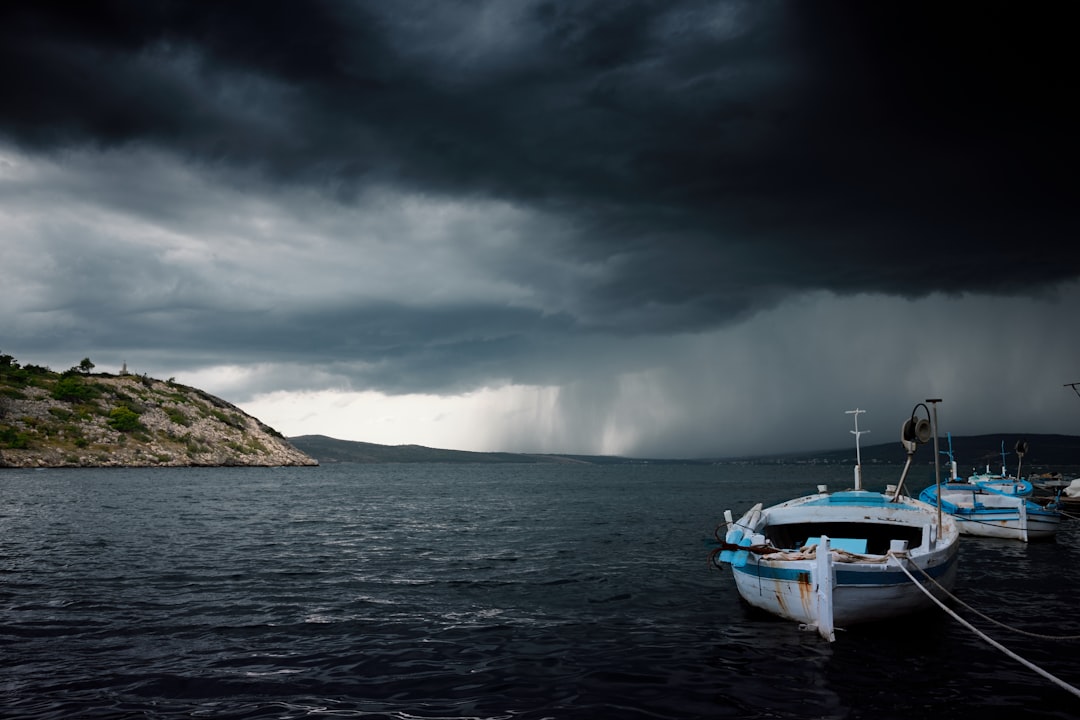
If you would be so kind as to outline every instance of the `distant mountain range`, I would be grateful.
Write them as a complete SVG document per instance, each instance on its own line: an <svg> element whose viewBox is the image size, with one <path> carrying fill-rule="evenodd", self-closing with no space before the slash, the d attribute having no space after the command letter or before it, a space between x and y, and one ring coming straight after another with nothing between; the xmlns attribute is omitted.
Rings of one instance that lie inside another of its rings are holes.
<svg viewBox="0 0 1080 720"><path fill-rule="evenodd" d="M390 446L331 438L323 435L307 435L287 438L293 446L324 464L337 463L534 463L641 464L706 464L729 463L764 464L779 463L855 463L855 448L756 456L674 459L640 458L567 454L536 454L493 452L475 452L432 448L416 445ZM1003 443L1006 454L1005 462L1010 471L1015 471L1017 463L1015 448L1018 439L1028 442L1028 450L1023 459L1023 470L1047 471L1063 466L1080 466L1080 436L1038 434L1025 436L991 434L952 438L953 451L961 474L988 466L995 471L1000 469ZM900 442L896 442L861 447L862 463L902 464L907 458ZM917 450L916 463L932 464L933 442ZM939 438L939 452L946 452L949 446L947 438ZM947 457L943 453L941 460L946 463Z"/></svg>
<svg viewBox="0 0 1080 720"><path fill-rule="evenodd" d="M953 454L961 476L974 469L984 470L989 464L991 471L999 471L1002 463L1002 448L1006 452L1005 463L1010 472L1015 472L1018 460L1015 449L1017 442L1023 440L1028 446L1024 456L1022 472L1026 475L1029 468L1039 471L1065 466L1080 466L1080 436L1049 434L988 434L973 436L952 436ZM784 454L767 457L736 459L745 461L855 463L855 447L834 450ZM900 464L906 461L906 453L898 441L861 447L860 453L863 464L875 463ZM918 450L914 459L919 463L932 463L933 440ZM948 462L949 441L945 436L937 440L942 462Z"/></svg>
<svg viewBox="0 0 1080 720"><path fill-rule="evenodd" d="M305 435L287 438L294 447L326 464L339 463L569 463L609 464L643 462L627 458L600 456L509 453L499 452L476 452L433 448L417 445L403 445L391 446L355 441L342 440L320 435Z"/></svg>

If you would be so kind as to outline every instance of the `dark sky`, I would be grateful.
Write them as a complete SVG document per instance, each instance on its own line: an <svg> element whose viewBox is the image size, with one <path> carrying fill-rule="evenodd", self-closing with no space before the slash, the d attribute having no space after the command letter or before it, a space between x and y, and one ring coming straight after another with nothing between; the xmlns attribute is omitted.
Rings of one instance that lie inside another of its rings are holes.
<svg viewBox="0 0 1080 720"><path fill-rule="evenodd" d="M956 435L998 432L1080 434L1080 400L1063 384L1080 380L1076 166L1074 24L1064 5L783 2L132 2L32 2L0 5L0 254L7 298L0 308L0 351L61 370L89 355L102 371L121 367L200 386L238 404L288 435L320 433L348 439L480 449L694 456L847 445L851 408L863 407L875 442L891 441L914 403L940 395L943 427Z"/></svg>

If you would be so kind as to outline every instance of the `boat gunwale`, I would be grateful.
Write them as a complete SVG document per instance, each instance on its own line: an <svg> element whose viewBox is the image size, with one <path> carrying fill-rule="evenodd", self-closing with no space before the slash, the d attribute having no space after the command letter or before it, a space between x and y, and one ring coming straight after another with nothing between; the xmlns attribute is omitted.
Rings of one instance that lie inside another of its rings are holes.
<svg viewBox="0 0 1080 720"><path fill-rule="evenodd" d="M923 533L928 525L937 526L937 508L910 496L902 495L895 499L881 493L860 490L834 493L820 493L799 497L762 509L754 526L745 528L745 535L764 535L767 539L769 527L844 523L903 527ZM914 561L931 560L942 555L943 551L954 549L961 534L955 518L943 512L941 516L941 527L933 546L921 541L905 550L901 555ZM861 566L879 568L887 564L891 552L877 553L844 553L834 548L832 552L835 558L842 557L838 564L846 568ZM755 557L754 564L777 563L779 567L790 567L793 563L814 561L810 558L794 557L800 553L801 547L776 548L775 557L762 553ZM861 508L868 512L860 518L851 517L852 511ZM864 504L847 501L861 496L868 501ZM834 504L822 502L838 495L841 501ZM808 537L819 536L812 533Z"/></svg>

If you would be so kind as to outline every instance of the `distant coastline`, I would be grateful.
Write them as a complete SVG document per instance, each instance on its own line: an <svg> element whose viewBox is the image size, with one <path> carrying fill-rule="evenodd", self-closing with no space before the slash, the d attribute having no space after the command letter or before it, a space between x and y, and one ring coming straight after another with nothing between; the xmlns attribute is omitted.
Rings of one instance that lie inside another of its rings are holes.
<svg viewBox="0 0 1080 720"><path fill-rule="evenodd" d="M689 458L645 458L572 454L547 454L461 451L413 445L391 446L337 439L322 435L306 435L287 438L292 445L323 463L520 463L651 464L855 464L855 447L807 452L754 456ZM1080 436L1035 434L1022 436L1030 444L1023 467L1042 472L1052 471L1060 467L1080 467ZM952 438L959 470L962 474L972 469L1000 468L1002 441L1009 453L1021 437L1011 434L984 435ZM898 441L862 447L860 452L863 464L901 464L907 459ZM915 460L920 464L933 464L933 443L919 450ZM1016 469L1016 454L1009 454L1005 458L1011 471ZM946 439L939 440L939 449L947 449Z"/></svg>

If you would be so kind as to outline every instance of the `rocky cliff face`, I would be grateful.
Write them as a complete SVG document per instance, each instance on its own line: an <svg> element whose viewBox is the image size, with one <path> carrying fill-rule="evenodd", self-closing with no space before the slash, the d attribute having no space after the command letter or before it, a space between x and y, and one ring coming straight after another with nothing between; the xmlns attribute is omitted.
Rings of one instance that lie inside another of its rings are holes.
<svg viewBox="0 0 1080 720"><path fill-rule="evenodd" d="M233 405L197 389L141 376L63 375L49 373L0 384L0 467L195 466L315 466L319 462L292 446L283 436Z"/></svg>

